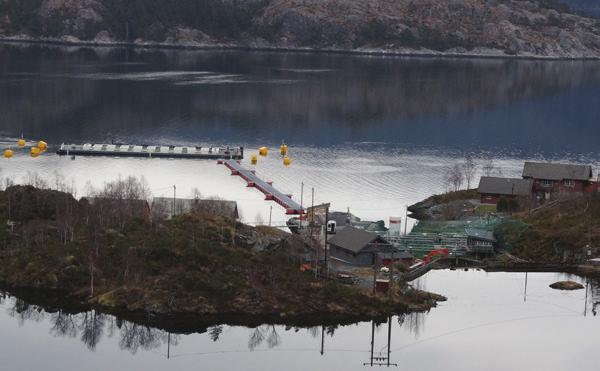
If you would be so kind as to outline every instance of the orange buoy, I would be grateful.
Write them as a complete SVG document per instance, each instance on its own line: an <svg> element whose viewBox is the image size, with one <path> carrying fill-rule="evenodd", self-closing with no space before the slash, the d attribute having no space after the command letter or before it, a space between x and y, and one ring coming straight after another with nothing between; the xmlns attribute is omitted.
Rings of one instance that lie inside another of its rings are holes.
<svg viewBox="0 0 600 371"><path fill-rule="evenodd" d="M37 157L39 156L41 152L40 148L36 147L32 147L30 153L32 157Z"/></svg>
<svg viewBox="0 0 600 371"><path fill-rule="evenodd" d="M288 149L287 145L284 143L283 143L280 148L280 154L283 156L287 155Z"/></svg>
<svg viewBox="0 0 600 371"><path fill-rule="evenodd" d="M283 162L284 166L290 166L291 164L291 158L290 158L287 156L286 155L283 159Z"/></svg>
<svg viewBox="0 0 600 371"><path fill-rule="evenodd" d="M39 141L38 143L38 147L40 150L41 151L45 151L47 148L47 143L44 141Z"/></svg>
<svg viewBox="0 0 600 371"><path fill-rule="evenodd" d="M22 138L20 138L17 143L20 148L21 148L25 147L26 143L26 141Z"/></svg>
<svg viewBox="0 0 600 371"><path fill-rule="evenodd" d="M251 157L251 163L252 165L256 165L258 161L258 156L255 154L254 153Z"/></svg>
<svg viewBox="0 0 600 371"><path fill-rule="evenodd" d="M265 156L267 156L268 152L268 148L264 146L259 148L259 154L264 157Z"/></svg>
<svg viewBox="0 0 600 371"><path fill-rule="evenodd" d="M13 157L13 151L10 149L6 149L3 154L5 158L9 159Z"/></svg>

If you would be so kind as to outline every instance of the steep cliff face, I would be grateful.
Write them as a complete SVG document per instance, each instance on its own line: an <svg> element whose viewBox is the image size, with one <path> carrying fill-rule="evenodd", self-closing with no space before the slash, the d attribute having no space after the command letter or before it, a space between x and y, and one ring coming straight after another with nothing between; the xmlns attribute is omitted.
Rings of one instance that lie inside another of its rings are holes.
<svg viewBox="0 0 600 371"><path fill-rule="evenodd" d="M502 0L268 0L182 0L174 3L166 0L32 0L25 3L18 0L0 0L0 31L5 37L23 35L35 38L51 37L69 41L156 43L190 46L207 46L211 45L260 47L336 49L409 53L479 54L576 58L600 56L600 21L573 13L549 0L532 1Z"/></svg>

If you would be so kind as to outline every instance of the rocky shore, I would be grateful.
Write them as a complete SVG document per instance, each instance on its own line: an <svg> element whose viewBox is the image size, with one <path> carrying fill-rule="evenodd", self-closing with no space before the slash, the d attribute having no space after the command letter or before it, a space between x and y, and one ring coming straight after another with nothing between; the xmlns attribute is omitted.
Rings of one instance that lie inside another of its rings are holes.
<svg viewBox="0 0 600 371"><path fill-rule="evenodd" d="M0 38L13 41L44 42L97 46L123 46L174 48L238 48L259 50L314 51L395 55L469 57L498 57L576 59L600 59L600 21L575 13L546 1L486 0L464 0L451 2L440 0L409 0L364 2L357 0L254 0L242 2L231 0L182 1L178 6L170 8L169 16L160 16L170 4L166 1L121 3L107 0L39 0L35 6L24 7L16 0L2 0L0 4L0 14L6 14L0 21Z"/></svg>

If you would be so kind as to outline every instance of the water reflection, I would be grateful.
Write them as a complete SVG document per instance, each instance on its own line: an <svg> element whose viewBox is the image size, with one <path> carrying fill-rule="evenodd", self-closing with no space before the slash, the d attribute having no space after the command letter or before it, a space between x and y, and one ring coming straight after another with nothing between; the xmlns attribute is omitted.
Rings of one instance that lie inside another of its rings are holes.
<svg viewBox="0 0 600 371"><path fill-rule="evenodd" d="M125 321L113 316L100 313L95 310L74 314L60 310L56 312L47 312L42 307L30 304L19 298L11 297L4 293L2 296L4 300L12 301L7 310L8 314L17 320L21 326L27 321L48 321L51 325L50 334L54 336L74 338L78 338L86 345L89 350L94 351L103 337L109 337L118 336L120 349L129 351L134 354L140 349L149 350L158 348L167 342L168 337L171 345L177 345L179 335L171 336L165 331L131 322Z"/></svg>
<svg viewBox="0 0 600 371"><path fill-rule="evenodd" d="M548 285L561 279L585 282L585 278L554 273L527 273L527 302L523 301L526 273L491 273L471 271L433 271L413 284L426 289L444 294L450 299L430 312L396 316L380 322L364 322L348 325L306 327L263 324L252 328L219 324L212 325L193 333L182 333L186 329L179 329L173 333L141 322L137 323L91 310L78 313L41 306L0 292L0 323L3 329L0 344L6 351L9 364L15 364L25 353L56 352L66 360L74 351L80 358L88 360L81 369L94 369L95 362L104 357L119 360L118 371L144 367L150 371L172 367L191 370L200 363L211 369L227 370L227 366L261 370L279 370L283 364L293 369L338 370L360 370L367 366L379 364L426 370L439 370L442 364L448 370L478 369L475 365L490 364L490 370L533 369L543 359L544 370L562 370L574 359L578 370L595 370L596 364L586 356L570 357L568 363L560 354L573 355L599 341L600 324L595 317L600 301L600 280L589 278L587 298L583 290L569 292L552 290ZM472 350L470 357L453 357L466 349ZM34 358L25 362L32 369L39 369ZM491 333L497 341L491 349L488 341ZM66 369L64 361L56 363L55 369ZM84 344L81 348L69 347L69 343ZM9 349L12 343L19 344L14 351ZM30 342L34 335L40 342ZM497 360L498 351L505 355ZM552 335L561 334L557 341ZM559 339L570 339L567 343Z"/></svg>
<svg viewBox="0 0 600 371"><path fill-rule="evenodd" d="M597 132L595 121L600 109L592 103L600 81L600 66L594 62L428 59L275 53L251 53L228 51L168 51L43 47L24 47L12 44L0 45L0 97L1 131L17 136L21 132L47 138L53 142L114 139L129 141L179 141L280 142L281 138L294 138L295 143L324 145L370 141L399 142L428 147L441 145L461 149L477 146L513 147L526 151L589 151L595 148L589 134Z"/></svg>

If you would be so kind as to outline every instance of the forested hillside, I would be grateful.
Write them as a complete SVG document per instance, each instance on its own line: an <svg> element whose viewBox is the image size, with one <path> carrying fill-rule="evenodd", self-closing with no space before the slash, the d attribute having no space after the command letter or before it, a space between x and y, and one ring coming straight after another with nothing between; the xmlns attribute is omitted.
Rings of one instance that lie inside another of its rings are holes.
<svg viewBox="0 0 600 371"><path fill-rule="evenodd" d="M0 0L0 36L5 38L73 42L89 42L99 44L126 43L197 47L205 46L271 48L304 48L427 54L438 53L473 55L507 55L575 58L600 56L600 24L598 20L570 11L568 6L558 0L519 1L515 0L375 0L371 1L347 0L126 0ZM569 0L575 9L593 11L596 7L581 0Z"/></svg>

